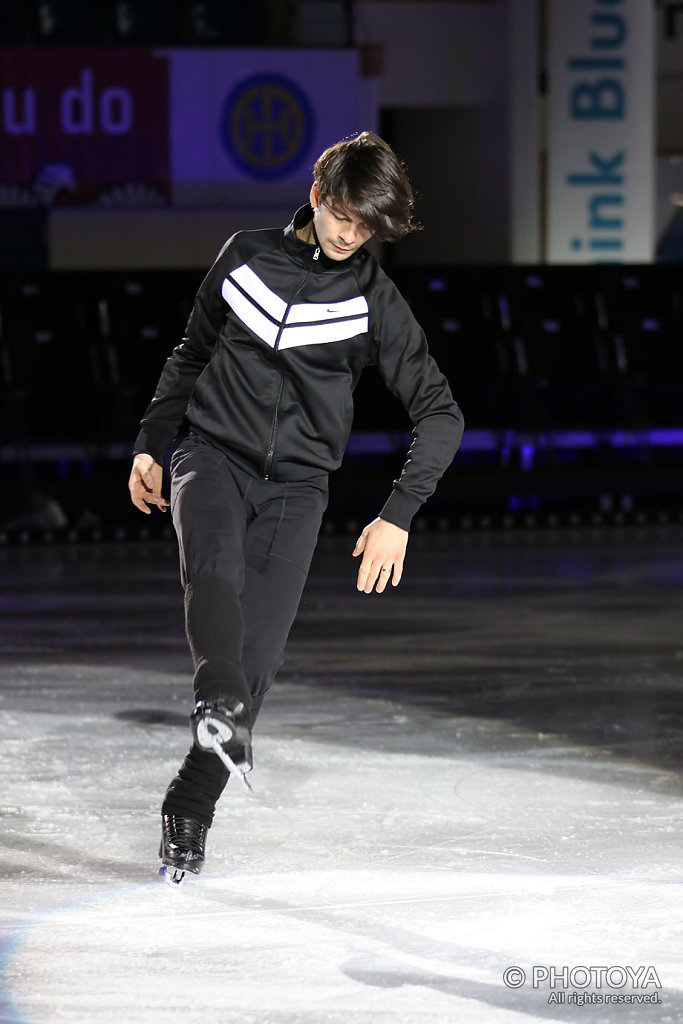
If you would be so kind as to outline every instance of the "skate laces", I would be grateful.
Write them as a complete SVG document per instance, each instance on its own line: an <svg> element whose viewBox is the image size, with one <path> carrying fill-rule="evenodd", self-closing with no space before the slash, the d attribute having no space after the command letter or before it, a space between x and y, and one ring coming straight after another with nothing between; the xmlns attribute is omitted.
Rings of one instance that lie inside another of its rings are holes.
<svg viewBox="0 0 683 1024"><path fill-rule="evenodd" d="M164 838L167 844L185 850L190 849L193 853L203 854L208 830L207 826L193 819L172 815L165 815L163 823Z"/></svg>

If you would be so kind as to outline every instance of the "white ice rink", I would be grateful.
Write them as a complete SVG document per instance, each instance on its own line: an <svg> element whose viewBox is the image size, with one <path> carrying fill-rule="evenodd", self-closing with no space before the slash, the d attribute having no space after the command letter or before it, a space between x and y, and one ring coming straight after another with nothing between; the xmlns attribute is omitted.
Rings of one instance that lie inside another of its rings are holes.
<svg viewBox="0 0 683 1024"><path fill-rule="evenodd" d="M563 674L567 656L548 618L540 653L527 655L528 678L551 679L542 699L566 708L565 731L551 717L520 713L532 700L526 682L511 678L465 714L461 699L451 709L443 692L407 699L407 688L370 696L325 682L325 666L339 663L335 645L348 644L346 631L316 639L314 626L330 597L329 580L314 576L291 652L291 671L267 700L255 737L254 797L231 781L209 833L205 872L176 890L156 878L159 801L189 742L190 693L182 637L168 627L179 612L171 558L150 564L145 596L125 604L123 566L109 589L95 582L103 564L36 562L29 552L3 554L3 582L15 595L3 644L0 680L2 853L0 1021L27 1024L511 1024L551 1021L602 1024L683 1021L681 785L677 728L664 730L659 761L650 725L638 740L637 716L610 717L602 736L578 727L576 715L594 715L587 677ZM444 593L440 612L423 596L411 644L406 633L381 650L380 600L365 603L354 649L369 674L404 656L415 679L451 669L446 607L456 614L461 657L485 646L478 624L500 609L505 585L488 556L461 553L471 593ZM611 678L647 691L657 677L671 697L666 713L681 721L675 662L665 679L652 643L674 656L677 613L653 591L610 669ZM515 601L500 628L510 645L530 651L544 616L569 615L578 663L585 661L599 610L575 592L571 609L562 605L565 583L536 590L531 573L523 601ZM601 620L604 643L611 650L624 626ZM604 657L593 671L596 708L607 671ZM658 1001L578 1003L584 994ZM306 668L318 657L316 685L306 682ZM652 587L652 562L640 572L645 591ZM351 616L345 598L334 598L337 616ZM415 652L421 620L432 625ZM431 561L419 571L429 580Z"/></svg>

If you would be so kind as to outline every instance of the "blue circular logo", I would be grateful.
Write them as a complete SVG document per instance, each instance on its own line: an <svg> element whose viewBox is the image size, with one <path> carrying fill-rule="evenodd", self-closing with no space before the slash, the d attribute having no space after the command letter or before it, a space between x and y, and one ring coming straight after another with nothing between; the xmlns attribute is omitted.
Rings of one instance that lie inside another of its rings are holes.
<svg viewBox="0 0 683 1024"><path fill-rule="evenodd" d="M314 115L309 101L297 84L283 76L272 74L259 74L248 78L239 83L226 99L222 109L220 129L222 144L235 163L250 176L259 179L273 179L287 175L299 165L309 150L314 130Z"/></svg>

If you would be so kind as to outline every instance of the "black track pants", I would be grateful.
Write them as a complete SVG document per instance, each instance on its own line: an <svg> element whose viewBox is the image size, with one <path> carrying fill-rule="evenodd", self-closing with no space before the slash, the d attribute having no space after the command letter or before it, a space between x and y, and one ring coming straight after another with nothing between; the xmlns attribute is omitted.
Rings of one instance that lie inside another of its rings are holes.
<svg viewBox="0 0 683 1024"><path fill-rule="evenodd" d="M282 660L285 644L298 607L327 501L327 478L323 476L310 481L284 484L251 477L210 444L192 435L175 451L171 466L171 508L180 550L181 580L184 588L186 629L195 669L194 684L195 700L240 700L250 709L252 725ZM216 755L193 746L166 794L162 812L190 816L210 826L216 803L229 775Z"/></svg>

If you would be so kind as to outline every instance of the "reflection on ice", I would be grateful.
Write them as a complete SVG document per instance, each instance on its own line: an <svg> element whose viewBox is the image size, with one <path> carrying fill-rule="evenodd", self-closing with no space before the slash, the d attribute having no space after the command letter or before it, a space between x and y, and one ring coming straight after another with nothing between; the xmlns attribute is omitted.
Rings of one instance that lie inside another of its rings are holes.
<svg viewBox="0 0 683 1024"><path fill-rule="evenodd" d="M653 964L651 938L670 913L671 886L637 879L478 873L474 871L363 869L238 874L208 878L179 890L153 884L109 893L45 916L26 931L7 971L8 990L26 1020L38 1024L64 1019L77 1024L94 1021L93 1006L105 1020L185 1023L188 1013L198 1022L286 1022L391 1020L396 1022L433 1021L513 1022L520 1013L531 1019L563 1019L548 1010L549 983L506 989L503 971L515 964L531 979L534 965L559 964L601 964L605 959L605 921L613 938L611 960L636 966ZM657 975L667 979L657 1017L625 1014L623 1020L673 1020L683 1007L683 973L678 958L658 952Z"/></svg>

